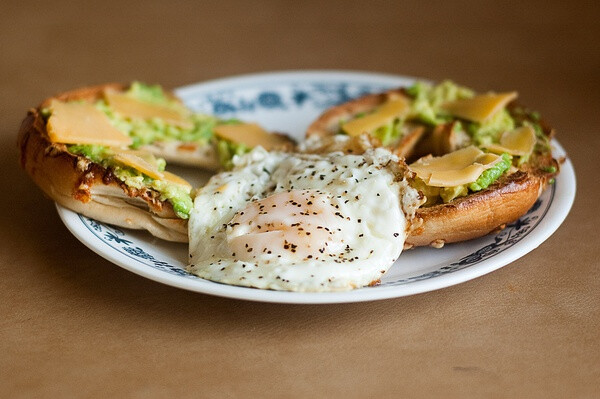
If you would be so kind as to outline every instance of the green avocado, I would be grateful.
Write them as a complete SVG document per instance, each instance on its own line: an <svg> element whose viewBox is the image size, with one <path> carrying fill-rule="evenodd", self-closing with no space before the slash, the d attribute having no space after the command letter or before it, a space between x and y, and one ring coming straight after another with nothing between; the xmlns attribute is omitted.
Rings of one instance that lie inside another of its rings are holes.
<svg viewBox="0 0 600 399"><path fill-rule="evenodd" d="M477 180L469 185L469 189L474 192L480 191L488 187L494 182L502 175L509 170L512 164L512 159L510 155L506 153L502 153L502 160L495 165L490 168L486 170L481 174Z"/></svg>
<svg viewBox="0 0 600 399"><path fill-rule="evenodd" d="M133 139L132 149L158 141L172 141L193 142L206 145L215 145L221 164L226 168L232 168L232 157L247 152L251 149L242 144L238 144L217 138L213 131L214 127L220 124L233 124L241 122L235 119L222 120L213 116L197 113L191 113L178 101L166 95L162 88L157 85L149 85L138 82L133 82L125 94L139 101L165 106L180 111L190 119L192 128L184 128L170 124L159 118L154 118L149 120L125 118L113 112L109 104L103 99L97 101L94 106L104 113L115 127L129 136ZM160 193L160 199L169 201L178 217L187 219L193 205L190 188L166 181L154 179L135 169L114 161L112 157L115 153L108 147L97 145L67 145L68 151L74 154L84 156L92 161L112 170L115 176L129 186L140 189L146 187L154 189ZM165 160L157 157L155 165L159 171L164 171L166 164ZM50 109L45 109L41 111L46 120L50 115Z"/></svg>
<svg viewBox="0 0 600 399"><path fill-rule="evenodd" d="M512 164L512 157L506 153L501 154L502 160L492 167L484 171L474 183L467 184L451 187L434 187L428 186L425 182L420 179L415 179L412 184L413 187L422 192L427 198L427 202L423 205L428 206L434 205L440 202L447 203L456 198L465 196L472 192L480 191L488 187L496 181L509 170Z"/></svg>
<svg viewBox="0 0 600 399"><path fill-rule="evenodd" d="M193 204L191 196L191 188L163 180L158 180L146 175L138 170L114 161L113 157L114 151L108 147L96 145L70 145L66 147L70 153L84 156L92 161L112 170L114 175L128 186L139 189L146 188L152 188L160 193L160 200L167 201L171 203L176 214L180 218L187 219L192 208ZM164 171L166 164L165 160L161 158L156 158L156 166L159 171Z"/></svg>
<svg viewBox="0 0 600 399"><path fill-rule="evenodd" d="M217 117L198 113L189 113L189 117L192 128L184 128L167 123L159 118L153 118L149 120L124 118L114 113L105 100L100 100L95 103L97 108L105 113L116 128L133 138L132 149L158 141L172 141L195 142L208 145L213 136L213 128L219 121ZM161 87L156 85L146 85L135 81L125 94L140 101L163 105L179 111L184 114L188 113L186 108L177 101L166 96Z"/></svg>
<svg viewBox="0 0 600 399"><path fill-rule="evenodd" d="M507 110L504 109L492 116L489 120L484 123L479 123L471 122L466 124L467 131L473 139L477 145L482 146L500 142L501 133L515 129L515 121Z"/></svg>
<svg viewBox="0 0 600 399"><path fill-rule="evenodd" d="M445 123L454 119L451 115L444 111L441 107L444 103L462 99L473 98L474 92L468 88L457 85L450 81L445 81L437 85L433 86L423 82L418 82L407 89L407 93L413 98L412 108L409 116L422 122L433 126ZM478 123L465 121L466 130L476 145L481 146L499 141L500 136L503 132L512 130L516 127L514 119L506 109L503 109L484 123Z"/></svg>
<svg viewBox="0 0 600 399"><path fill-rule="evenodd" d="M233 169L233 157L236 155L242 155L250 151L252 149L241 143L234 143L230 141L216 138L217 144L216 148L220 164L227 170Z"/></svg>
<svg viewBox="0 0 600 399"><path fill-rule="evenodd" d="M445 203L449 202L454 199L460 197L468 195L468 190L467 185L460 185L453 187L445 187L441 189L439 194L443 201Z"/></svg>
<svg viewBox="0 0 600 399"><path fill-rule="evenodd" d="M441 105L446 102L460 99L473 97L473 91L465 87L457 85L450 81L446 81L434 86L424 82L419 81L406 89L407 94L412 97L412 100L408 114L405 118L398 118L372 132L372 136L378 138L384 146L389 145L402 136L403 132L403 126L405 121L416 121L433 126L450 121L452 117L441 109ZM348 121L341 121L339 133L344 133L341 126ZM354 116L354 118L359 118L366 115L365 112Z"/></svg>
<svg viewBox="0 0 600 399"><path fill-rule="evenodd" d="M441 109L442 104L460 99L470 98L474 96L474 92L470 89L458 85L451 81L447 80L435 86L424 82L417 82L405 90L413 99L409 117L433 126L451 121L452 117Z"/></svg>
<svg viewBox="0 0 600 399"><path fill-rule="evenodd" d="M380 127L373 132L373 136L380 140L381 144L385 146L389 144L401 136L402 132L401 129L403 122L402 118L397 118L392 121L386 125Z"/></svg>

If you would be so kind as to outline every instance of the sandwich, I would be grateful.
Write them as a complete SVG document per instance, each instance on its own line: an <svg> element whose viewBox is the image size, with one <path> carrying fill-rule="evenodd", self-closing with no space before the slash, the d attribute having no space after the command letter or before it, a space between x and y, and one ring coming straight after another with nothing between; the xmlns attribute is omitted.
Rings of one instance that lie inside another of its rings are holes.
<svg viewBox="0 0 600 399"><path fill-rule="evenodd" d="M102 222L128 228L146 230L158 238L179 242L188 242L187 224L194 194L192 186L182 178L166 170L167 161L211 170L230 168L233 156L247 152L253 147L259 145L269 149L290 149L295 144L284 135L267 132L258 125L237 120L225 120L191 111L175 97L158 86L135 82L130 85L112 84L83 88L56 95L44 101L36 108L29 111L21 126L18 137L21 165L48 197L65 207Z"/></svg>
<svg viewBox="0 0 600 399"><path fill-rule="evenodd" d="M355 143L362 137L363 146L350 146L346 151L359 152L370 146L382 146L405 159L412 174L409 184L421 193L423 201L411 223L405 247L430 245L439 248L445 244L477 238L501 229L526 213L559 172L559 162L552 157L551 142L554 132L538 113L518 103L516 92L494 93L476 93L472 90L449 81L436 85L420 82L410 86L364 96L328 109L310 124L306 132L307 140L314 152L330 151L341 143Z"/></svg>

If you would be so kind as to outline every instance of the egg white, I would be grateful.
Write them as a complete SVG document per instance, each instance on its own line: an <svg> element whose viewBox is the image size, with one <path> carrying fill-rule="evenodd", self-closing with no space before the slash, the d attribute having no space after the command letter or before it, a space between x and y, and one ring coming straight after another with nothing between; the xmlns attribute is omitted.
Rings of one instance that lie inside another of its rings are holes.
<svg viewBox="0 0 600 399"><path fill-rule="evenodd" d="M261 148L257 148L236 160L235 170L215 175L196 195L189 222L190 249L188 270L203 278L223 283L267 289L298 291L330 291L347 290L376 283L401 254L406 234L407 225L402 198L409 188L397 169L397 159L389 151L382 149L368 150L364 155L346 155L339 153L320 155L267 152Z"/></svg>

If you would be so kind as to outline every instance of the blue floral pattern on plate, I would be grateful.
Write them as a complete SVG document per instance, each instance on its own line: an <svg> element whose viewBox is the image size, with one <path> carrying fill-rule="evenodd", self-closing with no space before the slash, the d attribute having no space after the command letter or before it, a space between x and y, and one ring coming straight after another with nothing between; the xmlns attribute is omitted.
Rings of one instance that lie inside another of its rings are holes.
<svg viewBox="0 0 600 399"><path fill-rule="evenodd" d="M309 106L321 109L325 109L332 106L366 94L377 92L389 89L389 85L382 85L355 83L350 82L334 83L311 82L299 84L291 84L287 87L278 89L271 87L262 89L258 88L243 90L232 89L216 91L205 96L186 99L186 103L192 108L221 116L227 116L242 112L255 112L259 110L294 110Z"/></svg>

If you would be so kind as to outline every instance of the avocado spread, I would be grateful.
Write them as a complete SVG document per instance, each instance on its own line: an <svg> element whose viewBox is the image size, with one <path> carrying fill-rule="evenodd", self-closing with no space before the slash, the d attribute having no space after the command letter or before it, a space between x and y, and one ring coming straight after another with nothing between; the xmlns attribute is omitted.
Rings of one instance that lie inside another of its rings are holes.
<svg viewBox="0 0 600 399"><path fill-rule="evenodd" d="M380 140L383 145L388 145L403 135L403 125L405 121L417 122L430 126L435 126L449 122L455 119L452 115L442 109L443 103L474 97L474 92L470 89L459 85L447 80L437 85L433 85L419 81L406 89L406 93L412 98L407 116L403 118L397 118L386 125L375 130L372 135ZM477 143L481 141L477 138L480 134L483 137L501 133L505 127L510 126L511 121L504 118L496 119L480 126L478 124L466 122L468 131ZM365 113L354 116L354 118L361 118ZM505 116L511 119L507 112ZM339 133L345 133L341 129ZM482 144L485 139L481 138Z"/></svg>
<svg viewBox="0 0 600 399"><path fill-rule="evenodd" d="M373 136L380 140L384 146L389 144L398 138L402 135L402 131L403 119L397 118L392 121L386 125L380 127L374 131Z"/></svg>
<svg viewBox="0 0 600 399"><path fill-rule="evenodd" d="M474 192L482 190L486 188L499 178L503 174L508 171L512 163L512 157L506 153L501 154L502 160L495 165L488 169L483 172L475 182L469 184L469 189Z"/></svg>
<svg viewBox="0 0 600 399"><path fill-rule="evenodd" d="M503 153L499 162L482 173L474 183L467 184L451 187L435 187L427 185L424 181L419 178L414 178L411 184L412 186L423 193L426 197L426 202L422 205L426 207L442 202L445 203L452 201L453 199L465 196L473 192L484 190L497 180L501 176L509 170L512 165L512 158L508 153Z"/></svg>
<svg viewBox="0 0 600 399"><path fill-rule="evenodd" d="M207 144L213 136L212 129L220 121L215 117L197 113L190 113L182 104L166 95L159 85L146 85L135 81L125 93L125 95L142 102L162 105L177 111L189 118L192 126L191 128L185 128L167 123L158 117L147 120L138 118L125 118L115 113L104 99L97 101L95 106L107 115L115 127L133 138L132 148L134 148L157 141L166 141L175 140L187 142L196 142Z"/></svg>
<svg viewBox="0 0 600 399"><path fill-rule="evenodd" d="M434 86L419 81L407 89L407 93L413 98L410 116L423 123L434 126L440 124L449 122L455 119L452 115L442 109L442 104L456 100L472 98L475 94L472 90L457 85L450 81L445 81L438 85ZM536 135L545 137L536 121L530 121L518 123L505 107L483 123L460 120L460 129L465 131L476 146L480 147L493 143L498 143L503 132L510 131L516 128L518 124L530 123L536 131ZM471 192L481 191L489 186L512 167L512 158L509 154L503 153L501 161L491 168L484 171L475 182L465 185L454 187L439 188L426 186L424 182L420 185L424 194L428 197L427 205L433 205L440 199L444 202L448 202L458 197L464 196ZM527 157L520 157L516 162L520 164L527 161Z"/></svg>
<svg viewBox="0 0 600 399"><path fill-rule="evenodd" d="M470 89L457 85L451 81L447 80L439 84L434 86L424 82L417 82L405 90L413 99L411 106L410 116L426 124L435 126L452 120L452 116L442 110L441 107L444 103L461 99L472 98L475 93Z"/></svg>
<svg viewBox="0 0 600 399"><path fill-rule="evenodd" d="M237 155L242 155L250 151L252 149L241 143L236 143L226 140L221 139L217 139L217 144L216 148L220 164L227 170L233 169L233 157Z"/></svg>
<svg viewBox="0 0 600 399"><path fill-rule="evenodd" d="M242 154L250 150L246 146L219 139L213 133L213 129L217 124L232 123L240 123L236 120L221 120L213 116L190 112L176 100L167 96L159 85L148 85L135 81L124 94L142 102L162 105L177 111L191 120L191 128L186 128L167 123L159 118L146 119L136 118L125 118L114 112L106 100L102 99L95 103L96 108L106 114L113 125L118 129L133 138L133 143L130 148L136 149L143 145L158 141L168 141L173 140L215 145L221 165L229 169L234 155ZM138 188L149 187L159 192L161 200L169 201L178 217L187 219L193 205L190 188L173 182L153 178L134 168L115 161L113 157L114 151L108 147L99 145L71 145L67 146L69 152L87 157L94 162L111 169L116 177L131 187ZM155 158L156 166L159 171L164 171L166 163L163 158ZM50 109L43 109L42 114L47 119L50 114Z"/></svg>
<svg viewBox="0 0 600 399"><path fill-rule="evenodd" d="M183 219L187 219L192 208L193 204L190 187L163 180L155 179L145 174L138 170L117 161L112 157L116 154L111 148L97 145L70 145L66 147L70 153L84 156L106 168L110 168L116 177L130 187L141 189L145 187L151 188L159 192L161 201L170 201L177 216ZM157 170L161 172L165 170L166 163L164 159L160 158L155 158L156 166Z"/></svg>
<svg viewBox="0 0 600 399"><path fill-rule="evenodd" d="M125 118L115 113L105 100L98 100L95 105L108 116L114 126L131 137L133 140L132 149L158 141L170 141L193 142L203 145L215 144L221 165L226 168L231 165L233 155L239 154L240 150L226 152L221 150L227 147L221 144L222 140L215 136L213 130L215 126L222 124L240 123L237 119L223 120L213 116L200 113L189 112L183 105L176 100L167 96L159 85L149 85L134 81L124 94L139 101L166 106L181 113L187 117L191 123L192 128L186 128L170 124L159 118L146 119L134 118ZM237 147L235 143L228 143L230 147Z"/></svg>

